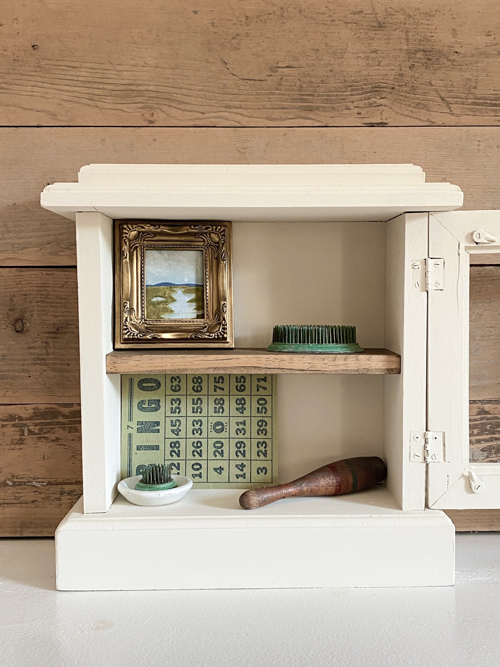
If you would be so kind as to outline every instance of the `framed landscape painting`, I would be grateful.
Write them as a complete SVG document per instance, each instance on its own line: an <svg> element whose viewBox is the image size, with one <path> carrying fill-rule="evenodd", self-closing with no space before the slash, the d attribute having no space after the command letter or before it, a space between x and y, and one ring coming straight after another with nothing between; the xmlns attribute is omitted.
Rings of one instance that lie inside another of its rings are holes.
<svg viewBox="0 0 500 667"><path fill-rule="evenodd" d="M231 222L196 222L130 221L115 221L115 348L233 347L231 248Z"/></svg>

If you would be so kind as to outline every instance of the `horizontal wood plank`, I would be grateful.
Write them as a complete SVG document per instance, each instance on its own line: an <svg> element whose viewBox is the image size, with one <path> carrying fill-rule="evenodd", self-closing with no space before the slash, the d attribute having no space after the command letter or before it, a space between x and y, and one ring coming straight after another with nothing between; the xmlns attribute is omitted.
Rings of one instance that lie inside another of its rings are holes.
<svg viewBox="0 0 500 667"><path fill-rule="evenodd" d="M0 404L37 403L58 403L79 402L79 367L78 344L77 290L75 269L3 268L0 272Z"/></svg>
<svg viewBox="0 0 500 667"><path fill-rule="evenodd" d="M236 0L195 2L191 0L149 0L146 4L132 0L66 0L61 3L46 2L8 3L2 13L0 125L184 126L381 126L498 124L500 116L500 69L498 65L498 39L500 16L496 0L476 0L473 8L468 0L443 1L425 0L410 4L405 0L339 0L332 4L317 0L298 0L292 4L276 0L259 0L249 4Z"/></svg>
<svg viewBox="0 0 500 667"><path fill-rule="evenodd" d="M0 163L0 223L2 234L0 266L76 265L74 224L40 207L40 191L51 182L76 181L80 166L91 163L227 163L232 164L261 163L415 163L424 168L429 182L449 181L460 186L466 195L464 209L500 209L500 145L497 128L439 128L249 129L67 128L0 129L2 156Z"/></svg>
<svg viewBox="0 0 500 667"><path fill-rule="evenodd" d="M24 504L19 500L0 509L0 537L53 537L60 522L79 498L78 492L65 511L57 502L53 503L46 495L37 507ZM69 495L72 490L68 490Z"/></svg>
<svg viewBox="0 0 500 667"><path fill-rule="evenodd" d="M57 525L82 493L81 472L81 446L80 407L76 404L41 404L0 406L0 432L1 436L0 453L0 536L38 536L53 535Z"/></svg>
<svg viewBox="0 0 500 667"><path fill-rule="evenodd" d="M410 7L404 0L353 3L343 0L332 9L316 1L287 6L274 0L244 6L239 2L198 4L155 0L146 4L67 0L61 5L43 3L9 4L2 17L0 67L0 125L119 125L136 127L1 129L0 216L2 235L0 266L75 266L74 225L40 208L39 192L47 183L75 179L79 167L90 162L351 162L413 162L424 167L430 180L455 182L465 190L465 209L500 208L500 150L497 127L391 128L387 125L498 125L500 114L500 73L497 43L500 15L495 0L480 0L473 6L464 0L452 4L425 0ZM76 285L63 287L67 272L60 276L3 280L0 295L2 402L78 400ZM0 446L2 472L5 462L15 484L0 483L0 524L4 535L50 535L82 490L68 443L73 442L78 459L80 445L73 416L47 417L47 406L0 406L16 419L0 423L10 433ZM450 512L458 530L500 530L500 510ZM472 426L479 449L489 446L496 416L494 401L479 398ZM20 446L6 449L5 443L33 436L31 477L18 476L28 465ZM60 477L44 476L46 463L59 461ZM480 363L484 386L484 373L497 372L485 361ZM47 419L29 414L29 410L45 410ZM312 126L316 129L278 129L284 126ZM214 126L222 129L192 129L187 126ZM113 20L113 39L109 39L109 20ZM74 410L55 403L50 409Z"/></svg>
<svg viewBox="0 0 500 667"><path fill-rule="evenodd" d="M487 253L481 254L470 254L470 265L473 266L477 265L484 266L500 265L500 253Z"/></svg>
<svg viewBox="0 0 500 667"><path fill-rule="evenodd" d="M445 512L454 524L457 532L481 532L500 531L500 509L494 509L490 510L446 510Z"/></svg>
<svg viewBox="0 0 500 667"><path fill-rule="evenodd" d="M345 374L396 374L400 372L400 356L387 350L369 349L359 354L312 354L271 352L261 349L235 349L231 350L174 350L166 352L153 350L127 351L115 351L107 355L107 372L124 374L145 373L264 373L286 374L295 373L320 374L334 373Z"/></svg>

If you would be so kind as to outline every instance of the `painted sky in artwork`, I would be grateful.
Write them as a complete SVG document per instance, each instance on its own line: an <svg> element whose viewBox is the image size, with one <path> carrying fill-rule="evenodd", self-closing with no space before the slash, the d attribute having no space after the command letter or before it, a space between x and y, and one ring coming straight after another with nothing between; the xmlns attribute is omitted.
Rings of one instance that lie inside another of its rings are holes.
<svg viewBox="0 0 500 667"><path fill-rule="evenodd" d="M174 250L167 249L163 250L146 250L145 267L146 286L151 286L166 282L181 285L188 284L203 285L203 252L200 250Z"/></svg>

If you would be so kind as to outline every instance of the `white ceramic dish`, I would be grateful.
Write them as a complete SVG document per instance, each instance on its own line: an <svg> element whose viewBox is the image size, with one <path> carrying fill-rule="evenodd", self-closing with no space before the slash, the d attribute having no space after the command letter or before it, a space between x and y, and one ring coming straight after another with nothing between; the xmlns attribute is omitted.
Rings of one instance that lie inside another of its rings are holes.
<svg viewBox="0 0 500 667"><path fill-rule="evenodd" d="M178 485L173 488L164 490L152 491L136 490L135 486L142 476L138 475L121 480L118 485L118 490L127 500L133 504L141 506L158 506L170 504L177 502L183 498L193 485L192 479L179 475L171 475Z"/></svg>

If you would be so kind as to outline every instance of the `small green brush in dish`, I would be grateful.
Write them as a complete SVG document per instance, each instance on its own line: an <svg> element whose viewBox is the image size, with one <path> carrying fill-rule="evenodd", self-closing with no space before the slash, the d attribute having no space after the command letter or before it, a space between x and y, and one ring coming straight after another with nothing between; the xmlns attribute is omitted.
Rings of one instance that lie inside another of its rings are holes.
<svg viewBox="0 0 500 667"><path fill-rule="evenodd" d="M172 479L171 470L171 464L149 464L142 472L142 479L136 484L135 489L145 491L156 491L174 488L178 485L175 480Z"/></svg>
<svg viewBox="0 0 500 667"><path fill-rule="evenodd" d="M363 348L356 343L356 327L352 326L322 325L278 325L273 327L273 343L266 349L270 351L304 353L346 354L363 352Z"/></svg>

